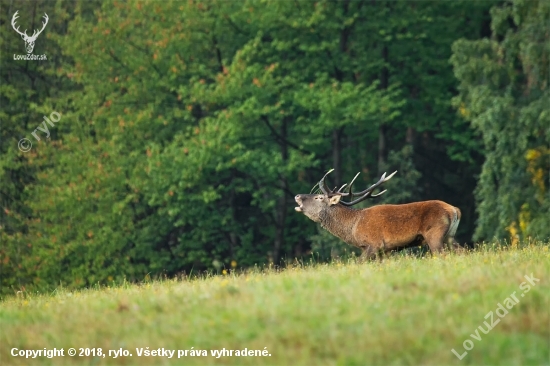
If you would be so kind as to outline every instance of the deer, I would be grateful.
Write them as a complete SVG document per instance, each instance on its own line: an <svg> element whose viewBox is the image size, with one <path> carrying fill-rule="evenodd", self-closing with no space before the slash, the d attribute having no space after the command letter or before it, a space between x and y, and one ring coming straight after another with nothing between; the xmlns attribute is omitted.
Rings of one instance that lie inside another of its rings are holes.
<svg viewBox="0 0 550 366"><path fill-rule="evenodd" d="M20 34L25 43L25 47L28 54L32 53L38 35L42 33L45 28L47 24L49 19L46 12L43 17L46 22L42 22L43 25L41 30L38 31L36 30L33 31L33 35L29 37L26 33L26 29L24 32L19 31L19 27L16 28L16 20L18 17L18 11L16 11L12 18L11 24L14 30L19 34Z"/></svg>
<svg viewBox="0 0 550 366"><path fill-rule="evenodd" d="M462 249L454 239L461 217L460 209L442 201L436 200L423 201L404 204L388 204L376 205L369 208L357 209L350 207L362 201L378 197L388 190L384 190L374 195L372 193L395 175L396 171L387 177L385 172L377 182L365 190L358 192L352 192L353 183L361 173L357 173L349 185L345 184L340 188L336 187L332 190L328 189L325 184L325 178L335 169L330 169L317 184L323 194L299 194L294 197L298 205L295 210L303 214L346 243L362 250L360 261L371 260L377 258L381 259L384 254L427 243L432 254L437 256L444 253L445 245L450 249ZM346 202L343 197L349 197L350 201Z"/></svg>

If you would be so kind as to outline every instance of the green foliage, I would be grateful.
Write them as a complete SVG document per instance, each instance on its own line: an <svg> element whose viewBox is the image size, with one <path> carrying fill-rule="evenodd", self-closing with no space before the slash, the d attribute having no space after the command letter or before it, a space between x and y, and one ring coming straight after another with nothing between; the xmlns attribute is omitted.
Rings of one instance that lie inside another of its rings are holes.
<svg viewBox="0 0 550 366"><path fill-rule="evenodd" d="M479 221L475 235L477 239L511 236L516 240L516 236L530 236L546 238L550 235L549 227L541 223L547 220L550 213L550 200L548 193L550 170L550 115L547 108L550 104L549 73L550 46L549 31L550 4L545 1L511 1L492 9L492 38L472 41L460 40L454 44L452 61L456 75L460 82L460 95L455 98L454 102L460 114L480 132L484 143L485 159L476 193L478 203Z"/></svg>
<svg viewBox="0 0 550 366"><path fill-rule="evenodd" d="M31 14L49 13L50 23L36 45L48 54L48 63L2 61L0 96L3 105L0 156L1 201L0 256L3 294L23 288L47 289L60 284L75 288L154 276L248 267L286 262L319 253L321 260L351 250L293 210L295 194L309 192L325 170L334 166L337 185L361 172L356 185L369 186L384 171L398 170L382 199L368 203L402 203L426 199L442 199L461 208L460 241L470 241L474 228L474 190L483 155L512 172L506 162L521 156L521 183L530 186L532 198L520 202L508 197L505 219L493 220L495 201L507 195L521 196L510 175L503 191L489 189L487 168L483 171L478 193L481 232L491 225L501 232L521 215L529 233L544 234L543 212L548 209L546 152L541 135L546 94L535 94L536 85L519 78L513 82L532 85L530 97L519 100L517 90L503 95L513 58L524 53L532 60L543 60L546 54L530 44L541 41L542 21L528 21L526 27L507 34L499 44L507 58L506 67L487 62L504 100L495 104L483 90L469 91L465 78L481 75L465 67L487 41L478 40L490 23L489 12L493 2L452 1L319 2L299 1L193 1L133 2L59 1L41 6L17 0L0 17L7 26L14 11L19 8L22 22L32 23ZM511 136L520 132L523 143L511 146L509 141L494 151L514 150L508 159L504 154L491 155L488 141L503 130L498 123L485 122L483 105L503 105L493 113L510 113L507 103L517 103L516 114L524 127L506 125ZM28 154L17 150L18 139L29 136L46 114L61 112L61 121ZM474 40L456 42L453 62L462 87L459 99L476 119L462 117L451 108L458 84L449 61L452 43L461 38ZM9 26L1 28L3 45L9 52L21 53L21 40ZM522 59L528 75L544 72L539 63ZM495 32L504 32L501 12L493 10ZM518 5L518 17L531 8Z"/></svg>

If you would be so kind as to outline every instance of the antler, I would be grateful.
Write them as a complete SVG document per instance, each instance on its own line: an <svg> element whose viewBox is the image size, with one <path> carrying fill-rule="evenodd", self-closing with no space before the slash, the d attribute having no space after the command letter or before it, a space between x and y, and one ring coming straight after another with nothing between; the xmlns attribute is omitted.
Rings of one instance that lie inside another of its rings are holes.
<svg viewBox="0 0 550 366"><path fill-rule="evenodd" d="M319 186L319 187L323 193L323 194L328 195L331 193L333 193L333 191L325 187L325 179L329 173L330 174L333 170L334 172L334 169L331 169L322 177L318 184Z"/></svg>
<svg viewBox="0 0 550 366"><path fill-rule="evenodd" d="M23 36L27 39L32 40L36 39L40 33L44 30L48 22L49 18L46 13L43 17L45 20L45 22L42 22L43 26L41 30L38 31L36 30L33 31L33 35L29 37L26 33L26 29L23 33L19 31L19 27L16 28L16 20L18 17L18 11L16 11L12 18L11 24L14 30L22 36Z"/></svg>
<svg viewBox="0 0 550 366"><path fill-rule="evenodd" d="M39 31L34 30L33 33L33 35L29 38L34 39L36 39L40 33L44 30L47 24L49 19L46 13L45 14L43 17L45 20L45 22L42 22L43 26L41 30Z"/></svg>
<svg viewBox="0 0 550 366"><path fill-rule="evenodd" d="M339 187L336 186L333 190L327 188L325 182L325 178L335 169L332 169L327 172L319 182L319 187L323 193L323 194L328 195L337 195L348 196L349 194L350 193L345 193L342 191L347 185L347 183L345 184L337 191L335 190Z"/></svg>
<svg viewBox="0 0 550 366"><path fill-rule="evenodd" d="M28 38L28 36L26 33L26 29L25 32L23 33L19 31L19 27L16 28L16 20L18 17L18 11L16 11L12 18L11 24L14 30L22 36L24 36Z"/></svg>
<svg viewBox="0 0 550 366"><path fill-rule="evenodd" d="M387 191L385 190L375 195L372 195L372 192L377 188L390 179L398 172L396 171L386 177L386 173L383 174L377 183L373 184L372 186L365 190L357 193L352 193L352 187L360 172L356 174L349 185L345 184L336 192L337 186L332 190L327 188L325 182L325 178L335 169L331 169L325 174L319 182L319 187L323 193L328 196L331 195L337 195L355 197L360 197L350 202L339 201L346 206L351 206L356 204L368 198L372 198L377 197L381 195ZM343 192L343 189L348 185L348 193Z"/></svg>
<svg viewBox="0 0 550 366"><path fill-rule="evenodd" d="M368 198L372 198L377 197L381 195L387 191L385 190L375 195L372 195L372 192L377 188L390 179L398 172L396 171L390 175L386 177L386 173L383 174L377 183L373 184L372 186L365 190L357 193L352 193L352 186L355 180L360 173L357 173L352 181L349 186L348 195L352 197L360 197L350 202L339 201L344 205L347 206L352 206Z"/></svg>

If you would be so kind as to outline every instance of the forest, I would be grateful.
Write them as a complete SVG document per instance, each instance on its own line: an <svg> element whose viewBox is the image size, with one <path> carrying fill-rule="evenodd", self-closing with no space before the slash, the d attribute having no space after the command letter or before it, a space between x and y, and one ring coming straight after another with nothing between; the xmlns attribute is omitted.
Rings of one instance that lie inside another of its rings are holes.
<svg viewBox="0 0 550 366"><path fill-rule="evenodd" d="M493 239L512 246L520 240L550 239L550 86L550 2L544 0L470 1L348 0L140 1L44 1L1 0L0 171L0 271L2 295L24 289L42 291L60 285L71 288L213 271L217 273L268 265L281 266L304 257L324 261L350 248L295 211L294 195L314 191L320 178L331 168L330 185L342 185L361 172L355 184L361 190L376 182L383 173L397 171L383 196L357 205L363 207L438 199L458 207L463 212L456 239L467 247ZM32 54L43 59L19 57L30 54L18 30L43 30L36 38Z"/></svg>

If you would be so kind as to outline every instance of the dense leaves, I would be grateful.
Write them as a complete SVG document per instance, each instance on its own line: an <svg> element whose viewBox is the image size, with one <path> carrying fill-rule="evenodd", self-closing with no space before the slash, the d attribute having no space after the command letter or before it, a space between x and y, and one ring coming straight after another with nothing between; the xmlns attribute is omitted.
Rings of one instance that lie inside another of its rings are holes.
<svg viewBox="0 0 550 366"><path fill-rule="evenodd" d="M48 62L1 60L2 140L0 167L2 216L0 260L3 293L23 288L46 288L60 284L73 287L153 276L239 268L289 261L318 252L323 257L339 244L294 210L293 195L310 192L322 174L334 166L334 184L341 184L362 171L357 184L370 185L382 172L397 169L386 196L376 202L399 203L438 198L460 207L464 215L458 233L461 242L471 242L476 218L474 192L479 174L476 239L519 234L549 236L543 217L548 211L548 56L547 5L542 1L504 3L461 1L404 1L246 1L82 2L33 3L15 1L1 14L3 53L22 53L22 42L10 26L11 16L19 8L22 22L37 23L44 11L51 19L34 52L48 54ZM17 140L30 134L52 110L61 113L61 120L36 142L30 152L19 152Z"/></svg>
<svg viewBox="0 0 550 366"><path fill-rule="evenodd" d="M455 43L452 60L458 80L460 93L454 100L459 111L483 137L485 160L476 193L478 203L479 221L474 235L478 239L502 238L511 233L514 243L519 237L536 236L547 238L550 234L548 219L550 212L550 201L548 194L550 171L550 90L549 86L550 34L550 4L546 1L514 1L492 9L492 38L472 41L460 40Z"/></svg>

